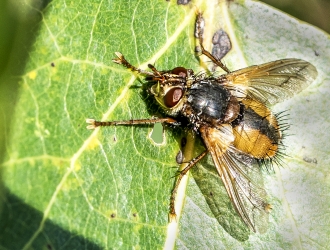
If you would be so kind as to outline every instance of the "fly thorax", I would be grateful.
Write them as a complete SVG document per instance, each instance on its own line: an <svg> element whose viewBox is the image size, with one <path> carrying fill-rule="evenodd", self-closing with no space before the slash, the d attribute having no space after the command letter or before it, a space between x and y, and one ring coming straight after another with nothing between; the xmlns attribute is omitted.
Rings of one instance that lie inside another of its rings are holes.
<svg viewBox="0 0 330 250"><path fill-rule="evenodd" d="M218 83L213 80L209 80L205 80L196 82L192 85L187 94L187 101L190 107L191 107L191 111L195 120L209 123L213 125L225 123L229 123L235 119L239 113L239 103L236 98L232 96L228 90Z"/></svg>

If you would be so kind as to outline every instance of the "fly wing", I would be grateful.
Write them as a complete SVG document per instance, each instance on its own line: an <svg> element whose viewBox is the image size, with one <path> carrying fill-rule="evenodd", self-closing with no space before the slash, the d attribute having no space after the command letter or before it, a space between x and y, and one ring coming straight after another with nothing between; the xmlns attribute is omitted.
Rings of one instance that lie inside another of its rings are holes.
<svg viewBox="0 0 330 250"><path fill-rule="evenodd" d="M318 73L315 67L310 63L300 59L283 59L259 65L253 66L238 70L225 75L227 81L224 83L231 91L233 95L239 98L244 98L247 96L261 101L266 104L271 104L271 105L291 97L295 94L306 88L309 85L316 79Z"/></svg>
<svg viewBox="0 0 330 250"><path fill-rule="evenodd" d="M268 227L268 213L270 206L266 200L267 193L262 187L262 178L259 166L253 165L251 157L249 157L239 152L234 147L230 146L233 138L232 133L231 126L227 125L217 129L215 128L204 127L200 129L202 137L207 148L211 155L217 171L223 183L234 208L244 222L252 231L262 233L266 231Z"/></svg>

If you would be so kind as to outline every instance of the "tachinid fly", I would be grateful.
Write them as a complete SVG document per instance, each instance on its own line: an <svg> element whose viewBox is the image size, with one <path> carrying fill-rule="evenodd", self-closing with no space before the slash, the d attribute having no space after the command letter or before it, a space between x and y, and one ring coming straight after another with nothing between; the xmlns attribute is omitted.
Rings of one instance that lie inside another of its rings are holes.
<svg viewBox="0 0 330 250"><path fill-rule="evenodd" d="M175 217L175 199L178 187L183 176L203 158L209 153L212 157L215 168L223 183L234 208L246 225L253 231L265 232L264 225L268 219L268 213L272 206L266 202L266 191L254 181L256 175L260 175L259 166L252 164L253 160L260 163L273 160L277 156L283 135L277 116L273 114L267 106L272 105L292 96L305 88L314 81L317 75L317 69L311 64L301 59L287 59L279 60L230 72L229 69L204 48L202 33L202 16L199 12L197 18L196 33L198 37L202 54L206 55L212 62L228 73L219 76L200 74L196 74L190 69L182 67L177 67L171 70L159 71L152 65L148 65L151 71L146 71L131 65L121 53L116 52L117 57L114 62L145 76L147 81L153 84L149 91L168 116L164 118L101 122L91 119L87 119L88 129L93 129L100 126L152 124L160 122L169 124L180 125L180 119L185 119L188 127L197 135L201 137L205 147L203 152L191 160L187 166L179 172L177 180L170 199L170 216Z"/></svg>

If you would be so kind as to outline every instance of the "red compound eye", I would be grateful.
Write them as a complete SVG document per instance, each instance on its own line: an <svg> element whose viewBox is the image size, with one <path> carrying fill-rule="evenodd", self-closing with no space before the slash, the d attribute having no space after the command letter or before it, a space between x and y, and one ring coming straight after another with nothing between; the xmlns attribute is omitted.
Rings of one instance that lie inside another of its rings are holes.
<svg viewBox="0 0 330 250"><path fill-rule="evenodd" d="M171 73L182 77L183 77L183 78L187 76L187 69L183 67L177 67L173 69L172 68Z"/></svg>
<svg viewBox="0 0 330 250"><path fill-rule="evenodd" d="M164 105L165 103L166 107L171 108L175 106L181 99L183 95L183 91L182 88L177 87L169 90L164 97Z"/></svg>

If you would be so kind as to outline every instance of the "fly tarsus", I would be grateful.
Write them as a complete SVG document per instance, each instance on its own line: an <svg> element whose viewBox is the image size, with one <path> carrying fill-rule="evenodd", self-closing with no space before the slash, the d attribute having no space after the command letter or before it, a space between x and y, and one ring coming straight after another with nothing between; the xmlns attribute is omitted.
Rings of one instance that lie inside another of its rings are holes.
<svg viewBox="0 0 330 250"><path fill-rule="evenodd" d="M155 75L151 72L146 71L136 67L131 64L125 59L124 55L119 52L115 52L117 58L112 59L113 62L117 64L120 64L134 72L134 71L139 73L140 74L145 75L149 75L153 76Z"/></svg>
<svg viewBox="0 0 330 250"><path fill-rule="evenodd" d="M180 171L179 172L176 182L171 194L170 201L170 209L169 216L171 222L174 218L176 218L175 205L175 201L179 185L183 178L191 168L197 164L208 152L208 150L206 150L201 153L201 154L194 158L189 162L187 166Z"/></svg>

